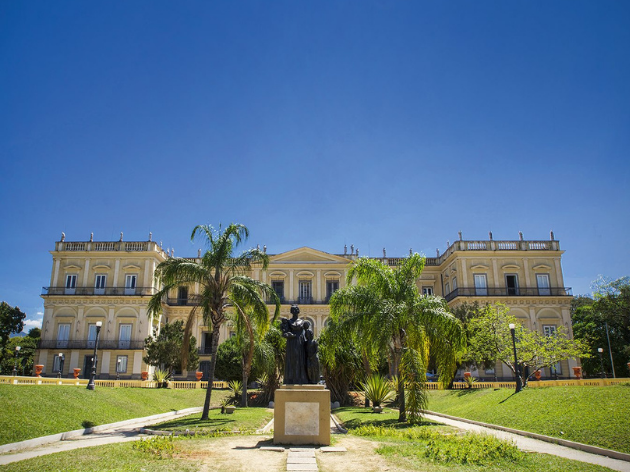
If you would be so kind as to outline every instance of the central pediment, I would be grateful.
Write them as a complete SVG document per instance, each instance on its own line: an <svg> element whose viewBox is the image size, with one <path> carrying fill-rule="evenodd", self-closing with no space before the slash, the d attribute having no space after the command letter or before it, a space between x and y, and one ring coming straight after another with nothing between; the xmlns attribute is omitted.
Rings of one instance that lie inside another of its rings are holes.
<svg viewBox="0 0 630 472"><path fill-rule="evenodd" d="M270 263L298 263L302 262L332 264L330 263L341 264L350 264L349 260L343 257L306 247L302 247L300 248L271 256L270 257Z"/></svg>

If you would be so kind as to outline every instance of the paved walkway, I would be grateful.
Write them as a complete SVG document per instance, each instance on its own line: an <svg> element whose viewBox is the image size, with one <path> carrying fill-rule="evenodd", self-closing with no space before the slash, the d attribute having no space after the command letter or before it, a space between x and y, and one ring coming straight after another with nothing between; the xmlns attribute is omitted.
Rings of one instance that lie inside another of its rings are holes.
<svg viewBox="0 0 630 472"><path fill-rule="evenodd" d="M111 425L112 427L89 435L79 436L35 447L17 452L0 455L0 466L6 464L44 455L80 448L137 440L147 436L140 433L140 429L151 421L155 422L164 421L151 418L139 418L133 422L129 421L122 425ZM570 459L603 466L622 472L630 472L630 462L581 451L512 433L489 428L435 415L426 414L427 419L470 431L493 435L499 438L513 441L519 449L554 455ZM335 448L289 448L287 456L287 471L299 471L303 470L314 471L318 470L315 458L316 449L322 452L344 452ZM331 417L331 430L337 430L337 426ZM264 430L269 431L274 423L270 422Z"/></svg>

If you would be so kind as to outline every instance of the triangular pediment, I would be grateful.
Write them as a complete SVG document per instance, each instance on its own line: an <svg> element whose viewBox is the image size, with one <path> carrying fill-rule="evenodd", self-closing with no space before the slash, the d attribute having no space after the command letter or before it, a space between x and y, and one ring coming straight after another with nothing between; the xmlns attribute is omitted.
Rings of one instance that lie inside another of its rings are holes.
<svg viewBox="0 0 630 472"><path fill-rule="evenodd" d="M271 256L270 257L270 263L296 263L300 262L317 263L323 263L350 264L349 260L343 257L306 247L302 247L300 248Z"/></svg>

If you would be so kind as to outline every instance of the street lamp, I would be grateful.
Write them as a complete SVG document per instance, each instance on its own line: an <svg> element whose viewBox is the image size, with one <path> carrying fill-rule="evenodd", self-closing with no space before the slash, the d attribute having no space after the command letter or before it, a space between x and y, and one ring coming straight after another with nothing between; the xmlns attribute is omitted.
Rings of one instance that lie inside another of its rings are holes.
<svg viewBox="0 0 630 472"><path fill-rule="evenodd" d="M15 351L15 360L13 372L13 376L16 377L17 375L17 367L18 363L19 351L21 350L21 346L16 346Z"/></svg>
<svg viewBox="0 0 630 472"><path fill-rule="evenodd" d="M605 378L604 368L603 363L603 357L602 355L603 351L603 347L602 349L601 347L597 349L599 354L600 359L601 373L601 377L602 379Z"/></svg>
<svg viewBox="0 0 630 472"><path fill-rule="evenodd" d="M520 374L520 370L517 358L516 344L515 335L515 329L516 325L512 323L509 326L513 342L513 347L515 364L516 382L516 388L515 393L521 392L522 388L522 384Z"/></svg>
<svg viewBox="0 0 630 472"><path fill-rule="evenodd" d="M120 380L120 375L121 359L119 359L117 360L116 371L116 379L117 381Z"/></svg>
<svg viewBox="0 0 630 472"><path fill-rule="evenodd" d="M58 378L61 379L62 377L62 373L64 365L65 357L63 353L59 353L58 355L59 359L59 367Z"/></svg>
<svg viewBox="0 0 630 472"><path fill-rule="evenodd" d="M102 324L101 320L96 323L96 337L95 341L93 359L91 373L89 382L86 388L90 390L95 390L95 381L97 362L97 352L99 336Z"/></svg>

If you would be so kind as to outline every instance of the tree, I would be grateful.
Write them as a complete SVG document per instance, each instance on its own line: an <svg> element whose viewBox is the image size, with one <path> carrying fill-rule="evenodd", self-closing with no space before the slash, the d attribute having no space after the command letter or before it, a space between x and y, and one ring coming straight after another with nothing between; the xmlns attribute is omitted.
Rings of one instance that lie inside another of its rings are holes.
<svg viewBox="0 0 630 472"><path fill-rule="evenodd" d="M143 359L147 364L158 367L163 370L168 370L172 376L175 371L182 369L182 348L184 336L184 332L183 321L178 320L173 323L167 323L162 326L158 335L156 327L154 337L146 337L145 342L146 355ZM189 370L196 369L199 363L199 358L196 347L196 339L192 336L188 345L187 360L186 364Z"/></svg>
<svg viewBox="0 0 630 472"><path fill-rule="evenodd" d="M500 304L495 306L487 305L480 308L477 316L470 321L469 326L470 336L468 340L468 349L464 356L466 360L478 366L493 365L498 361L502 361L516 376L516 366L514 356L512 335L509 326L512 322L516 325L515 332L517 354L523 387L527 385L528 376L524 367L528 367L532 375L535 371L546 367L550 367L563 360L588 355L588 346L580 340L575 340L568 339L565 329L561 327L552 335L545 335L536 331L532 331L520 325L515 317L509 314L508 308Z"/></svg>
<svg viewBox="0 0 630 472"><path fill-rule="evenodd" d="M269 328L270 322L268 313L259 310L255 310L253 306L249 306L245 303L238 303L235 316L236 320L236 338L241 352L242 376L241 407L248 407L247 387L250 375L252 371L252 364L255 356L259 364L263 364L269 362L273 362L273 352L270 346L265 346L263 341L265 335ZM275 315L272 322L277 320Z"/></svg>
<svg viewBox="0 0 630 472"><path fill-rule="evenodd" d="M591 357L582 359L582 365L586 373L590 376L600 375L601 367L597 348L603 348L605 353L603 357L604 369L609 372L612 370L608 350L609 341L614 364L614 369L617 376L624 377L630 374L627 364L630 359L630 280L627 276L612 281L601 276L591 285L595 290L593 299L582 297L575 297L572 306L576 307L572 316L574 338L586 341L591 347Z"/></svg>
<svg viewBox="0 0 630 472"><path fill-rule="evenodd" d="M4 301L0 302L0 348L4 348L9 340L11 334L15 334L19 333L23 330L24 324L23 322L27 315L21 311L17 306L13 307Z"/></svg>
<svg viewBox="0 0 630 472"><path fill-rule="evenodd" d="M21 337L16 337L10 338L2 352L2 360L0 366L0 372L4 375L11 375L15 364L15 350L16 346L20 346L17 368L18 375L23 375L25 376L32 375L34 362L34 357L39 341L39 337L27 336Z"/></svg>
<svg viewBox="0 0 630 472"><path fill-rule="evenodd" d="M424 268L425 258L415 253L393 268L379 261L366 258L359 258L348 272L347 286L331 296L331 315L334 321L339 323L339 329L358 333L376 347L378 352L390 355L391 370L399 376L399 421L406 421L409 408L410 421L416 421L426 405L425 381L429 356L433 355L441 374L440 380L447 384L452 376L459 351L463 348L464 336L461 323L450 314L444 300L439 297L419 295L416 281ZM411 402L408 408L405 399L405 386L408 390ZM356 277L356 285L351 284Z"/></svg>
<svg viewBox="0 0 630 472"><path fill-rule="evenodd" d="M240 255L234 255L235 249L249 237L249 230L242 224L231 224L223 230L220 225L218 231L209 225L199 225L194 228L191 235L191 241L198 235L204 239L207 245L207 249L199 261L179 258L170 258L158 265L154 274L163 287L149 300L148 311L150 316L160 313L162 309L162 302L169 292L181 286L199 285L199 301L191 310L186 323L182 348L182 368L186 368L186 355L195 318L200 310L204 322L211 332L211 358L209 370L209 381L201 420L207 420L209 411L219 340L220 328L226 322L229 311L234 309L238 314L250 307L256 312L262 312L269 316L265 299L272 299L275 304L274 318L280 312L280 302L274 290L267 284L257 281L246 275L252 264L261 264L263 269L267 268L270 259L266 254L257 249L244 250Z"/></svg>
<svg viewBox="0 0 630 472"><path fill-rule="evenodd" d="M218 347L217 354L217 358L215 370L215 375L217 379L227 381L227 382L242 379L242 353L238 341L234 336L225 341Z"/></svg>

